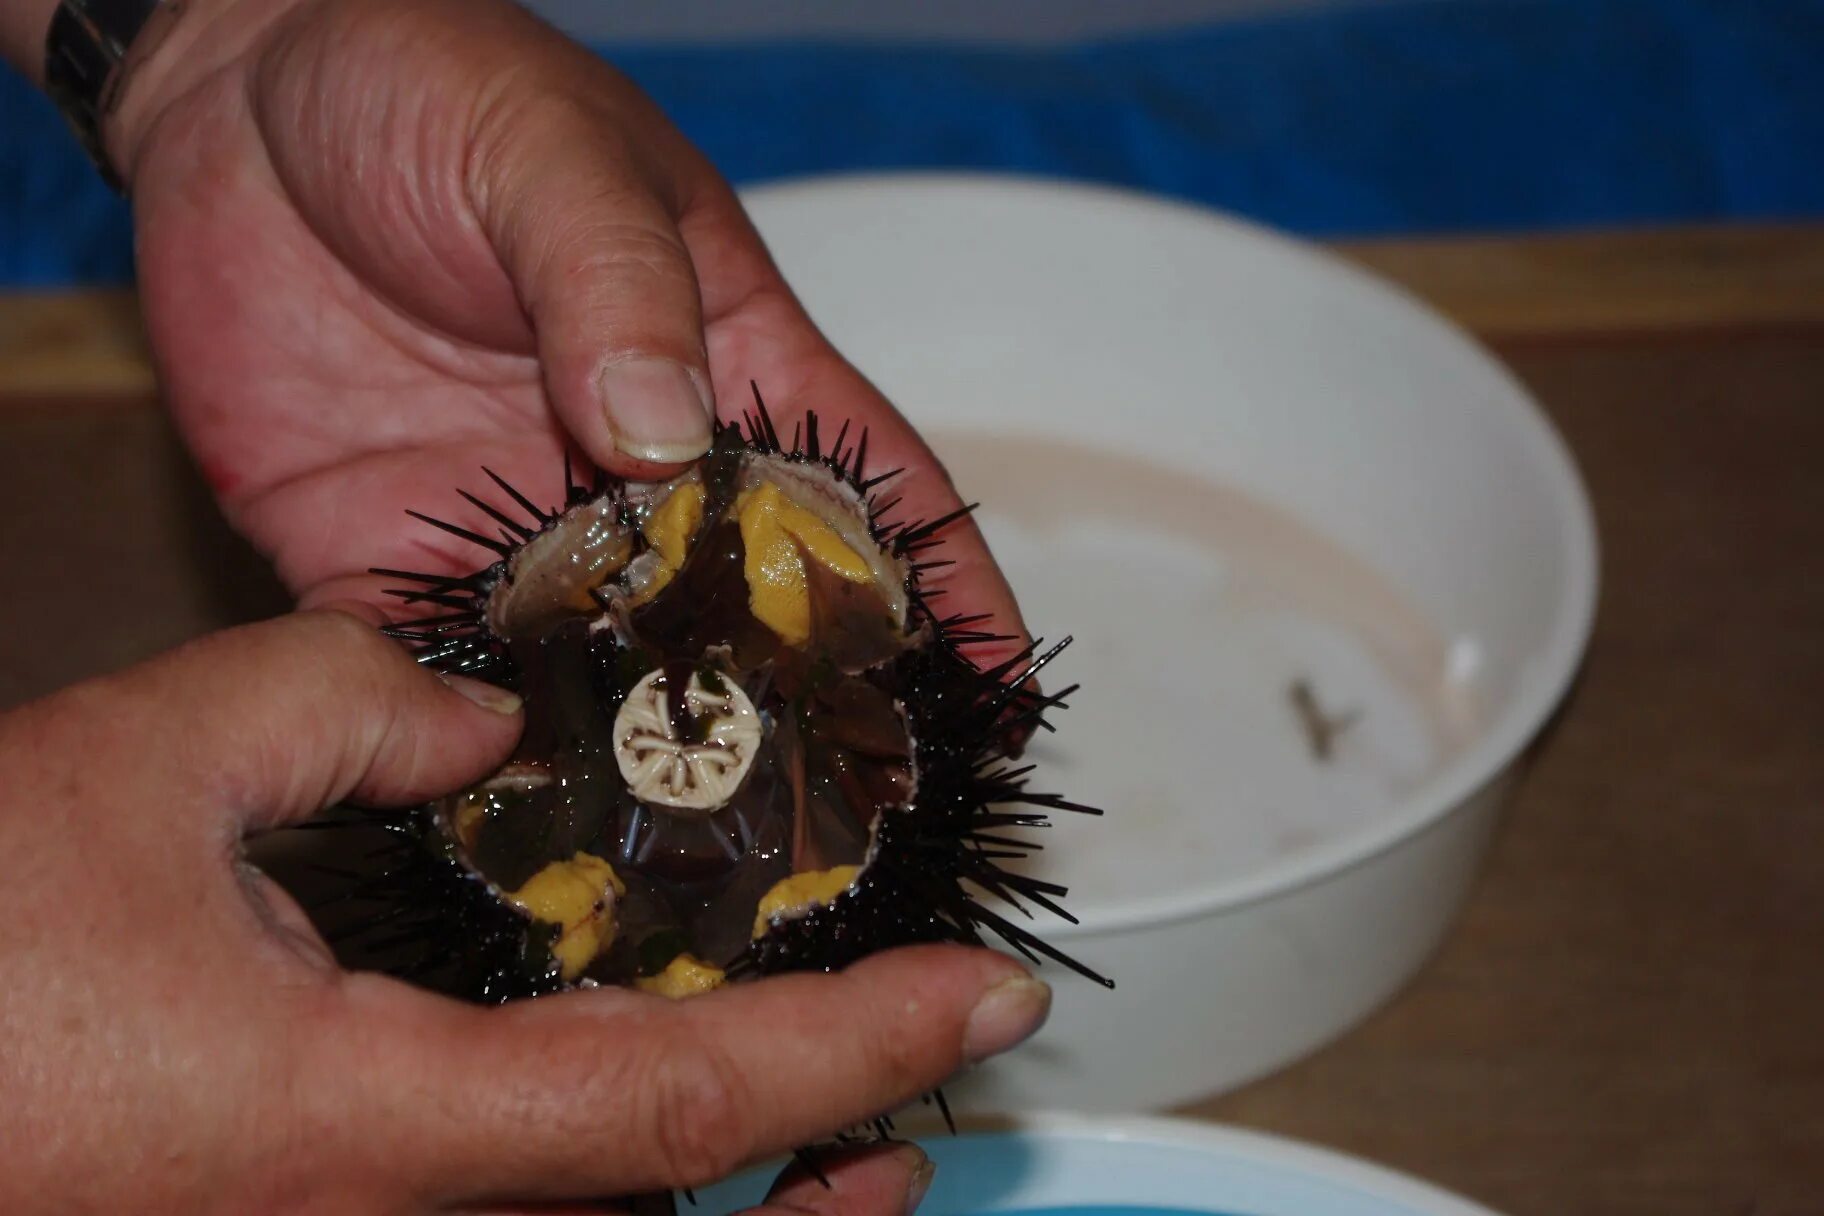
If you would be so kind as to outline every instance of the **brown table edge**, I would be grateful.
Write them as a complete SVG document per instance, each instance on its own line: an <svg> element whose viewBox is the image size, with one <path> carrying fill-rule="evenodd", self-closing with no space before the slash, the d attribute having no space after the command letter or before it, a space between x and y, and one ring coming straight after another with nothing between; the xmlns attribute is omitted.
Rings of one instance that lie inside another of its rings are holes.
<svg viewBox="0 0 1824 1216"><path fill-rule="evenodd" d="M1494 235L1347 241L1329 246L1346 259L1407 289L1483 339L1500 343L1575 340L1634 334L1728 335L1748 330L1810 330L1824 326L1824 223L1695 226L1510 236ZM0 294L0 395L149 395L155 383L135 297L129 288Z"/></svg>

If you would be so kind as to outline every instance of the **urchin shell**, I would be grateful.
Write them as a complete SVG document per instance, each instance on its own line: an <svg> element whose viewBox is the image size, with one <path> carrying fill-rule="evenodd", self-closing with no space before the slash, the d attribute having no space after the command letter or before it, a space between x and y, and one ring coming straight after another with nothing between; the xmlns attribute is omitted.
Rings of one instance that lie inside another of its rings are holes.
<svg viewBox="0 0 1824 1216"><path fill-rule="evenodd" d="M947 562L933 556L947 527L967 510L929 521L889 522L896 500L882 502L881 490L900 470L869 473L865 432L850 445L847 426L826 446L813 413L785 444L756 391L756 408L740 426L719 426L702 477L757 461L784 462L829 479L862 506L868 537L903 580L906 647L888 660L847 675L895 706L910 742L913 793L901 804L878 798L858 876L838 895L778 920L717 962L733 980L792 970L834 970L881 949L921 942L1001 940L1030 958L1047 957L1109 983L984 902L983 894L1030 919L1029 902L1066 919L1063 889L1008 868L1038 847L1024 833L1046 825L1050 811L1098 812L1026 785L1032 768L1014 763L1020 742L1075 690L1040 694L1032 679L1069 644L1029 649L984 670L969 659L970 648L1007 640L984 631L985 618L940 614L922 576ZM386 970L470 1000L496 1002L568 987L552 956L552 927L532 917L471 863L435 806L403 814L346 810L333 821L380 828L386 840L368 856L369 871L345 891L342 943L370 957L379 950ZM544 688L527 688L526 647L499 633L489 611L530 546L549 543L555 527L589 511L592 537L623 527L638 546L639 506L625 484L597 472L586 486L574 480L566 462L563 504L547 509L491 471L484 470L504 500L458 492L498 528L498 538L414 511L416 518L485 549L492 560L466 577L381 569L407 585L392 594L426 613L388 629L429 667L522 689L532 705ZM606 627L609 608L586 636L573 629L566 660L595 664L589 686L605 705L624 695L636 670L656 661L621 605L618 632ZM625 830L591 838L592 846L636 872L640 807ZM744 859L762 846L745 820L740 831L716 828ZM795 702L771 704L768 728L790 736ZM691 539L690 562L707 543L705 523ZM703 647L701 630L691 634L692 657ZM801 678L809 660L793 655ZM808 815L800 794L792 814Z"/></svg>

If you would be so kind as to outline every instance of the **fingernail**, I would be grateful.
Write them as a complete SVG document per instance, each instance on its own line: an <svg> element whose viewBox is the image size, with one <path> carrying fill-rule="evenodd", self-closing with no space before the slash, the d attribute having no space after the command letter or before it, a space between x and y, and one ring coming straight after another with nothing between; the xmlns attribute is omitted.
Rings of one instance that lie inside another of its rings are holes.
<svg viewBox="0 0 1824 1216"><path fill-rule="evenodd" d="M907 1193L905 1212L909 1214L916 1211L928 1193L937 1169L936 1163L931 1160L920 1150L913 1146L920 1160L912 1176Z"/></svg>
<svg viewBox="0 0 1824 1216"><path fill-rule="evenodd" d="M626 456L656 463L679 463L696 459L708 450L712 437L713 401L706 382L697 374L673 361L634 355L608 365L600 375L600 395L615 447Z"/></svg>
<svg viewBox="0 0 1824 1216"><path fill-rule="evenodd" d="M1044 1023L1051 1001L1051 991L1047 984L1026 976L1014 976L1000 982L983 993L970 1015L965 1030L963 1049L967 1061L976 1062L1006 1051L1028 1038Z"/></svg>
<svg viewBox="0 0 1824 1216"><path fill-rule="evenodd" d="M479 680L452 674L442 674L441 678L445 684L473 703L495 713L506 715L517 713L523 705L521 697L511 691Z"/></svg>

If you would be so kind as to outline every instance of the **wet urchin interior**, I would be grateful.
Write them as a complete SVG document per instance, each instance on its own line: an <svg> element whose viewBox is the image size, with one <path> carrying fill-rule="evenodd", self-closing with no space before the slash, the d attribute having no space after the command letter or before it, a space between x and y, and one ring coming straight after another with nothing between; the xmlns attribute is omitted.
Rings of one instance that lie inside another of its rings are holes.
<svg viewBox="0 0 1824 1216"><path fill-rule="evenodd" d="M422 615L390 629L428 666L513 688L526 700L526 732L511 762L477 786L406 813L343 810L324 822L377 834L325 920L340 949L421 984L476 1002L498 1002L590 983L634 986L677 998L767 973L838 969L871 952L919 942L983 943L985 933L1034 958L1043 955L1107 983L1030 932L1031 904L1063 917L1062 888L1006 868L1038 846L1025 837L1055 810L1094 811L1029 787L1018 746L1073 689L1044 695L1033 680L1063 644L979 668L969 653L997 639L981 617L944 616L920 577L942 564L943 529L958 517L892 524L891 471L868 476L866 435L825 445L809 413L786 445L757 397L744 425L720 426L710 452L682 475L657 485L565 478L564 502L549 509L489 471L494 493L462 496L492 521L493 535L419 515L487 552L489 564L466 577L382 569L403 584L392 593Z"/></svg>

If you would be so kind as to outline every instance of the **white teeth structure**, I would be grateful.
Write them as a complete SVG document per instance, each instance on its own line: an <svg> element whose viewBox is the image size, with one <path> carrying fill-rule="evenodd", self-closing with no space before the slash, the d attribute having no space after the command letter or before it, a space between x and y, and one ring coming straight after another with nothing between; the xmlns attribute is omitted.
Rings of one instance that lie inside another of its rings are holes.
<svg viewBox="0 0 1824 1216"><path fill-rule="evenodd" d="M700 742L679 738L668 700L674 693L662 668L645 675L626 697L615 719L612 738L617 765L630 790L643 802L685 812L708 814L725 805L739 788L753 762L762 738L762 723L750 700L731 680L718 680L719 690L706 686L699 674L692 672L684 694L691 718L708 723Z"/></svg>

